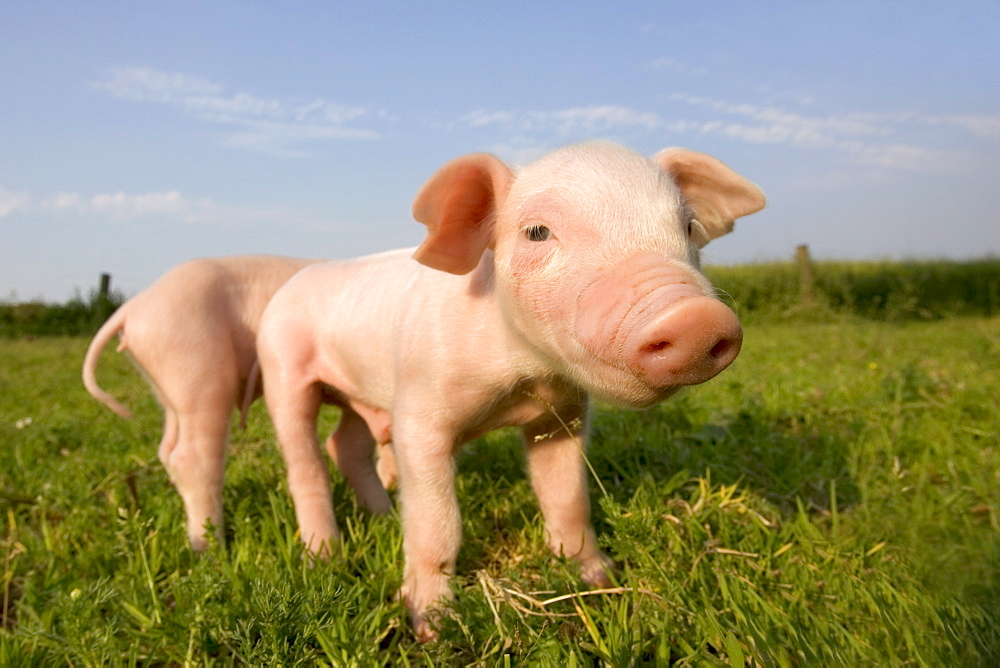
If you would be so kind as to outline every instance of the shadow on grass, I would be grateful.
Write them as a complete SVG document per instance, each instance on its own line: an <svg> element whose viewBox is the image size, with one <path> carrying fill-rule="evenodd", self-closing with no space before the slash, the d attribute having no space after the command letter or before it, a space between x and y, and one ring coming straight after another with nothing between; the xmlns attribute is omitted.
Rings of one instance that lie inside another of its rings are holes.
<svg viewBox="0 0 1000 668"><path fill-rule="evenodd" d="M683 395L646 411L616 410L599 406L593 411L588 458L600 483L590 482L594 509L602 488L620 505L630 499L644 479L668 481L685 472L693 478L708 476L716 484L739 485L765 498L785 514L795 513L800 504L817 513L827 513L835 503L838 511L860 502L861 495L848 464L850 446L844 436L808 423L803 417L789 413L773 413L752 397L723 419L707 416ZM499 490L526 483L523 448L515 430L505 430L476 441L463 448L458 461L460 476L474 479L473 487L486 483Z"/></svg>
<svg viewBox="0 0 1000 668"><path fill-rule="evenodd" d="M656 488L660 493L685 498L687 487L697 484L697 479L709 479L711 486L737 486L763 499L786 518L806 509L822 526L836 513L860 502L861 494L848 466L849 444L829 430L806 424L800 416L772 412L752 397L726 416L713 416L683 395L656 407L638 412L596 407L592 416L588 458L598 480L590 480L592 519L599 538L614 532L601 499L606 492L614 507L625 508L640 488ZM517 429L496 431L463 447L458 458L458 493L462 511L464 537L459 558L459 571L469 573L501 560L519 562L525 556L524 535L533 533L543 541L538 506L526 474L524 450Z"/></svg>
<svg viewBox="0 0 1000 668"><path fill-rule="evenodd" d="M713 483L741 486L767 499L784 514L794 513L800 503L810 510L828 512L833 504L840 509L858 503L861 495L848 465L850 447L841 434L808 422L803 416L784 412L772 412L754 397L748 397L740 407L721 419L705 415L683 395L644 412L596 410L593 421L589 458L605 489L619 502L630 498L638 481L645 476L667 480L685 471L693 477L711 476Z"/></svg>

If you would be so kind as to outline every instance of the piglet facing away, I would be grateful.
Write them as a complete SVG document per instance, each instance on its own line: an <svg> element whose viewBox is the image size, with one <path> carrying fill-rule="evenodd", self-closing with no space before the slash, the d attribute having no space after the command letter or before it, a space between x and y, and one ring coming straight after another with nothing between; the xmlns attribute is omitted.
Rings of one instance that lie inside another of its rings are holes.
<svg viewBox="0 0 1000 668"><path fill-rule="evenodd" d="M588 394L630 409L651 406L683 386L706 382L737 356L743 335L737 317L717 299L698 269L698 247L731 230L734 219L764 207L762 192L714 158L682 149L665 150L650 160L615 145L596 143L564 148L515 173L493 155L475 154L451 161L429 180L414 201L414 217L429 228L422 246L348 261L316 264L303 269L276 293L261 320L258 347L267 403L284 455L302 538L313 552L324 554L338 534L314 421L321 401L331 398L343 408L343 419L328 448L354 489L384 503L385 492L371 460L376 443L393 461L378 464L387 484L397 471L406 557L402 592L419 638L432 639L433 606L447 599L460 541L460 520L454 485L453 453L459 445L495 428L515 424L523 429L531 480L541 506L552 551L578 560L585 583L606 585L609 562L598 548L590 523L583 452Z"/></svg>
<svg viewBox="0 0 1000 668"><path fill-rule="evenodd" d="M233 408L242 404L243 413L256 395L256 334L261 314L276 289L311 261L271 256L236 256L223 258L193 260L177 266L119 308L99 330L86 353L82 372L84 384L89 393L121 416L130 417L129 410L97 385L95 374L100 353L114 335L121 332L119 351L127 351L149 380L165 412L165 426L158 454L183 500L186 512L189 538L195 550L206 548L204 527L209 520L220 536L223 524L222 495L226 450Z"/></svg>

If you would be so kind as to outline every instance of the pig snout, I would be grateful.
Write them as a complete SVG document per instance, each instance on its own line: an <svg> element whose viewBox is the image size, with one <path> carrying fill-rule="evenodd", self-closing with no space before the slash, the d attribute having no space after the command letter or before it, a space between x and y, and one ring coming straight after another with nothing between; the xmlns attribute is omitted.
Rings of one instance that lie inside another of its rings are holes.
<svg viewBox="0 0 1000 668"><path fill-rule="evenodd" d="M629 261L590 284L579 297L575 327L576 338L588 352L607 364L626 370L650 389L666 392L683 385L693 385L707 381L727 367L738 355L742 342L742 329L737 317L725 304L706 294L711 290L706 280L677 267L661 256L646 256Z"/></svg>
<svg viewBox="0 0 1000 668"><path fill-rule="evenodd" d="M647 324L635 327L624 340L623 359L626 368L655 387L698 384L709 380L728 366L737 357L742 341L742 330L738 319L730 309L714 298L703 296L693 296L677 300L673 306Z"/></svg>

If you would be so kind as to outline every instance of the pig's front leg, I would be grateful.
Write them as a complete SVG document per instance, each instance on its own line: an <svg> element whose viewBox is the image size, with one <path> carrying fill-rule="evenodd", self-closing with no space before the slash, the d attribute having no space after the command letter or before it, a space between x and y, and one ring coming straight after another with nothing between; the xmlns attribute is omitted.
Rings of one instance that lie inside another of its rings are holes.
<svg viewBox="0 0 1000 668"><path fill-rule="evenodd" d="M432 625L434 617L433 608L451 598L448 580L454 574L461 536L460 514L456 496L452 438L422 430L417 431L396 429L394 444L399 480L398 488L402 519L405 563L403 584L400 593L409 610L416 636L420 641L430 641L436 638Z"/></svg>
<svg viewBox="0 0 1000 668"><path fill-rule="evenodd" d="M550 549L557 555L572 558L580 564L582 580L590 586L601 587L610 585L609 573L612 567L612 561L598 549L595 534L590 523L590 511L584 453L586 435L584 426L585 410L543 421L524 427L530 477L543 514Z"/></svg>
<svg viewBox="0 0 1000 668"><path fill-rule="evenodd" d="M275 430L287 466L289 490L293 500L301 538L311 552L322 558L328 558L336 551L339 535L333 510L328 468L317 439L316 422L322 398L319 384L301 384L276 373L277 378L269 378L265 385L265 397Z"/></svg>

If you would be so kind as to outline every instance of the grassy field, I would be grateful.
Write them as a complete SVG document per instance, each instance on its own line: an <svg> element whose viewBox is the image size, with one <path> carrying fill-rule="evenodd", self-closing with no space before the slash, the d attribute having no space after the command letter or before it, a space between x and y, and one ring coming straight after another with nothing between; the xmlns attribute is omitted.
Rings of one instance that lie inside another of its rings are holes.
<svg viewBox="0 0 1000 668"><path fill-rule="evenodd" d="M122 420L86 395L78 379L85 338L0 339L0 513L4 522L0 603L0 665L285 665L327 663L338 665L879 665L982 666L1000 664L1000 318L975 317L889 323L831 316L828 321L748 325L742 357L720 377L647 412L629 413L597 407L590 454L595 521L601 542L618 564L616 588L582 595L574 569L548 555L517 438L501 431L466 446L459 457L459 494L464 520L454 614L445 619L437 644L416 644L394 594L400 583L402 560L398 517L366 517L337 472L332 470L337 515L345 534L343 559L311 566L299 547L282 465L262 404L255 405L247 431L235 431L226 485L227 544L198 557L187 548L181 505L156 457L161 415L144 384L122 357L108 352L100 368L102 383L136 409L136 419ZM324 415L324 430L336 423L334 411Z"/></svg>

